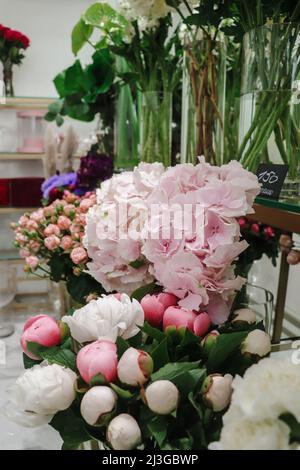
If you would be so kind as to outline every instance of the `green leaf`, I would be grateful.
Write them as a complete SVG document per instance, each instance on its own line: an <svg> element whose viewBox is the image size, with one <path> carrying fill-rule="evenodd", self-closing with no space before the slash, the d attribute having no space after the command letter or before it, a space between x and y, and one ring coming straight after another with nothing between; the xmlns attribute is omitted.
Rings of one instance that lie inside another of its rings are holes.
<svg viewBox="0 0 300 470"><path fill-rule="evenodd" d="M288 413L283 414L278 417L283 421L289 426L290 430L290 437L291 443L295 441L300 442L300 424L297 420L292 414Z"/></svg>
<svg viewBox="0 0 300 470"><path fill-rule="evenodd" d="M192 405L193 407L196 411L201 421L203 420L203 411L199 403L196 402L194 398L193 392L191 391L188 395L188 399Z"/></svg>
<svg viewBox="0 0 300 470"><path fill-rule="evenodd" d="M50 269L51 275L51 279L55 282L59 282L62 278L65 273L65 261L64 257L57 253L54 253L48 262L48 265Z"/></svg>
<svg viewBox="0 0 300 470"><path fill-rule="evenodd" d="M145 333L152 338L153 338L160 342L163 340L164 340L165 336L163 332L162 332L158 329L154 327L153 327L146 322L145 322L143 326L142 328L141 326L141 331Z"/></svg>
<svg viewBox="0 0 300 470"><path fill-rule="evenodd" d="M28 351L35 355L36 356L40 356L41 351L45 348L39 344L34 342L27 341L26 343Z"/></svg>
<svg viewBox="0 0 300 470"><path fill-rule="evenodd" d="M95 3L89 7L83 15L82 20L87 24L93 26L98 27L106 31L117 28L123 27L128 24L125 18L121 15L108 4L106 3Z"/></svg>
<svg viewBox="0 0 300 470"><path fill-rule="evenodd" d="M166 418L167 417L160 416L156 416L151 419L147 425L147 427L151 434L153 436L159 447L161 447L167 435L167 428L168 422Z"/></svg>
<svg viewBox="0 0 300 470"><path fill-rule="evenodd" d="M189 392L199 390L201 387L201 385L204 380L206 376L206 369L202 369L198 368L199 369L194 369L183 373L179 375L171 381L179 388L179 390L181 395L185 397L188 396Z"/></svg>
<svg viewBox="0 0 300 470"><path fill-rule="evenodd" d="M110 383L110 386L116 393L121 399L126 399L126 400L130 399L135 395L129 391L122 388L116 385L117 384Z"/></svg>
<svg viewBox="0 0 300 470"><path fill-rule="evenodd" d="M69 349L63 349L59 347L55 347L47 349L46 348L39 353L42 358L48 361L49 364L58 364L66 367L72 369L70 370L76 371L76 355Z"/></svg>
<svg viewBox="0 0 300 470"><path fill-rule="evenodd" d="M118 358L120 359L121 357L128 348L130 348L130 346L128 342L122 338L123 337L118 336L116 341L117 349Z"/></svg>
<svg viewBox="0 0 300 470"><path fill-rule="evenodd" d="M212 348L209 355L208 360L206 365L209 372L217 371L220 367L234 351L238 349L242 342L246 337L248 335L248 331L244 331L242 332L236 332L232 333L222 334L218 337L216 342Z"/></svg>
<svg viewBox="0 0 300 470"><path fill-rule="evenodd" d="M93 27L87 24L81 19L80 19L73 29L71 37L72 41L72 51L75 56L84 45L90 37L93 31Z"/></svg>
<svg viewBox="0 0 300 470"><path fill-rule="evenodd" d="M67 282L67 289L71 297L77 302L83 305L87 296L92 293L97 293L99 296L105 292L101 285L93 278L87 273L82 272L79 276L72 274L68 277Z"/></svg>
<svg viewBox="0 0 300 470"><path fill-rule="evenodd" d="M131 294L131 298L133 298L139 301L145 296L148 294L152 294L161 292L162 288L155 283L154 282L149 284L148 284L137 289Z"/></svg>
<svg viewBox="0 0 300 470"><path fill-rule="evenodd" d="M139 269L141 267L145 264L145 259L143 258L139 258L134 261L129 263L130 266L135 269Z"/></svg>
<svg viewBox="0 0 300 470"><path fill-rule="evenodd" d="M199 344L200 342L199 337L195 335L187 328L186 328L184 332L184 335L180 343L179 347L180 349L184 348L193 344Z"/></svg>
<svg viewBox="0 0 300 470"><path fill-rule="evenodd" d="M103 375L104 374L99 373L92 377L90 384L92 387L95 386L99 386L106 385L107 383L107 381Z"/></svg>
<svg viewBox="0 0 300 470"><path fill-rule="evenodd" d="M25 369L27 369L31 368L35 365L40 364L41 360L34 360L30 358L24 353L23 354L23 364Z"/></svg>
<svg viewBox="0 0 300 470"><path fill-rule="evenodd" d="M64 120L62 116L61 115L57 115L55 119L56 123L56 124L59 128L64 122Z"/></svg>
<svg viewBox="0 0 300 470"><path fill-rule="evenodd" d="M63 449L76 449L82 443L90 440L91 438L90 434L87 431L83 419L79 418L70 407L69 409L57 413L54 417L49 424L57 431L58 431L61 437L64 442Z"/></svg>
<svg viewBox="0 0 300 470"><path fill-rule="evenodd" d="M177 379L179 376L188 371L195 369L199 369L199 362L178 362L176 363L169 363L167 364L151 375L151 380L154 381L162 379L167 380L173 381Z"/></svg>
<svg viewBox="0 0 300 470"><path fill-rule="evenodd" d="M151 352L151 356L153 360L154 364L154 370L156 371L170 361L168 350L168 342L166 336Z"/></svg>
<svg viewBox="0 0 300 470"><path fill-rule="evenodd" d="M63 100L56 100L48 105L48 111L54 114L60 113L63 104Z"/></svg>

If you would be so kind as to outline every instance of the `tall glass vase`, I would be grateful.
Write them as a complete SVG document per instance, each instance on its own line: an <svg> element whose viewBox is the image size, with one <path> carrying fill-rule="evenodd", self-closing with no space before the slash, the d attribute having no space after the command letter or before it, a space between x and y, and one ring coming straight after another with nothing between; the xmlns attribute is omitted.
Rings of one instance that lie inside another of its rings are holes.
<svg viewBox="0 0 300 470"><path fill-rule="evenodd" d="M8 60L3 63L3 78L5 94L6 97L13 97L14 95L13 80L13 65L10 60Z"/></svg>
<svg viewBox="0 0 300 470"><path fill-rule="evenodd" d="M161 162L166 167L171 165L172 137L172 93L168 92L160 92L151 91L142 93L141 126L140 136L141 140L140 145L140 150L141 160L148 163Z"/></svg>
<svg viewBox="0 0 300 470"><path fill-rule="evenodd" d="M279 24L271 24L253 29L243 37L243 63L240 108L239 141L238 158L247 170L255 171L260 163L264 162L283 163L289 165L289 180L299 180L300 148L300 24L281 23Z"/></svg>
<svg viewBox="0 0 300 470"><path fill-rule="evenodd" d="M226 69L226 46L225 42L213 40L209 37L188 41L185 45L185 53L183 73L182 112L181 153L181 163L195 163L198 156L204 156L207 162L214 164L222 164L224 157L224 129L225 107Z"/></svg>

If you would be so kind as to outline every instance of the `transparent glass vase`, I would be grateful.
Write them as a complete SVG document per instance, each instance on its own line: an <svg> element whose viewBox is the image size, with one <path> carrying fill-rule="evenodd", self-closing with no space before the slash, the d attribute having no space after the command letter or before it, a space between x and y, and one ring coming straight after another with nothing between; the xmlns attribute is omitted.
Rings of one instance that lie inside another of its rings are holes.
<svg viewBox="0 0 300 470"><path fill-rule="evenodd" d="M225 109L226 69L226 41L218 41L208 38L198 40L190 41L185 45L185 51L183 73L181 146L181 163L195 163L198 156L204 155L206 160L213 164L222 164L224 157L224 131Z"/></svg>
<svg viewBox="0 0 300 470"><path fill-rule="evenodd" d="M150 91L142 93L141 127L140 137L141 135L140 150L141 160L148 163L159 162L163 163L165 167L171 166L172 138L172 92L160 92Z"/></svg>
<svg viewBox="0 0 300 470"><path fill-rule="evenodd" d="M255 171L260 163L265 162L281 163L289 165L289 178L293 180L297 177L298 168L300 161L300 32L300 24L282 23L278 24L271 24L253 29L244 36L243 45L243 61L240 109L239 142L238 158L247 169Z"/></svg>

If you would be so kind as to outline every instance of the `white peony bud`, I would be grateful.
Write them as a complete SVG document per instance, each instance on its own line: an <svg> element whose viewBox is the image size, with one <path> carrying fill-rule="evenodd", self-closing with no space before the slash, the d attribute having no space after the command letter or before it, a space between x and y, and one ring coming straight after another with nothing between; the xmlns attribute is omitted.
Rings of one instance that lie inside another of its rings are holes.
<svg viewBox="0 0 300 470"><path fill-rule="evenodd" d="M143 385L149 378L153 370L153 361L150 355L144 351L135 349L131 347L125 351L120 360L118 364L117 371L119 380L123 383L127 385L136 386Z"/></svg>
<svg viewBox="0 0 300 470"><path fill-rule="evenodd" d="M104 386L95 386L88 390L82 399L80 408L81 414L86 422L91 425L96 425L99 419L103 415L112 412L115 407L117 399L117 395L115 393L110 387Z"/></svg>
<svg viewBox="0 0 300 470"><path fill-rule="evenodd" d="M204 402L211 408L216 412L222 411L229 405L232 393L232 382L233 378L229 373L223 376L219 374L212 374L207 377L204 382L202 391L203 395Z"/></svg>
<svg viewBox="0 0 300 470"><path fill-rule="evenodd" d="M155 413L162 415L166 415L171 413L173 411L178 407L179 399L179 392L177 388L171 381L167 380L159 380L154 382L148 386L145 392L145 396L148 407Z"/></svg>
<svg viewBox="0 0 300 470"><path fill-rule="evenodd" d="M63 317L62 321L68 325L70 329L72 337L80 343L91 342L100 339L106 339L115 342L118 336L122 336L124 339L128 339L136 335L141 330L137 327L144 325L144 313L142 307L136 299L131 300L126 294L122 294L119 300L113 295L104 296L96 300L92 300L85 306L75 311L72 316L68 315Z"/></svg>
<svg viewBox="0 0 300 470"><path fill-rule="evenodd" d="M57 364L51 365L37 365L32 368L25 371L17 380L14 386L7 409L7 414L10 419L26 427L35 427L50 422L53 417L57 412L69 408L75 398L75 381L77 377L73 371Z"/></svg>
<svg viewBox="0 0 300 470"><path fill-rule="evenodd" d="M135 419L131 415L127 414L120 414L112 420L109 424L107 431L107 439L111 446L115 450L128 450L136 448L141 441L141 431Z"/></svg>
<svg viewBox="0 0 300 470"><path fill-rule="evenodd" d="M241 309L235 310L233 314L234 316L232 323L243 322L247 322L245 323L251 324L256 322L256 316L255 312L248 308L243 308Z"/></svg>
<svg viewBox="0 0 300 470"><path fill-rule="evenodd" d="M271 349L271 343L269 335L265 332L259 329L255 329L248 334L246 338L242 344L241 350L243 354L249 354L258 356L263 357L270 353Z"/></svg>

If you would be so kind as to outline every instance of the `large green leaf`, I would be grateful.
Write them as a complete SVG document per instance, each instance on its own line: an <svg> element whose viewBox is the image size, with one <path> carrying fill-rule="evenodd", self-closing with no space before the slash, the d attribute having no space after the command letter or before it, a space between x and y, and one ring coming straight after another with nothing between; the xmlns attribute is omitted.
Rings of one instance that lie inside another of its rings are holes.
<svg viewBox="0 0 300 470"><path fill-rule="evenodd" d="M23 354L23 364L25 369L27 369L31 368L36 365L40 363L42 361L40 360L34 360L30 358L24 353Z"/></svg>
<svg viewBox="0 0 300 470"><path fill-rule="evenodd" d="M146 322L145 322L143 326L142 328L141 326L141 331L145 333L152 338L153 338L160 342L163 340L164 340L165 336L163 332L162 332L158 329L154 327L153 327Z"/></svg>
<svg viewBox="0 0 300 470"><path fill-rule="evenodd" d="M292 414L288 413L283 414L278 417L283 421L289 426L290 430L290 438L292 442L296 442L295 441L300 443L300 424L297 420Z"/></svg>
<svg viewBox="0 0 300 470"><path fill-rule="evenodd" d="M173 381L186 372L194 369L198 369L199 367L199 362L179 362L175 363L169 363L167 364L151 375L151 379L152 381L161 380L161 379Z"/></svg>
<svg viewBox="0 0 300 470"><path fill-rule="evenodd" d="M127 26L128 23L125 18L121 15L108 4L106 3L95 3L89 7L83 15L82 18L85 23L92 26L97 27L106 31L112 30Z"/></svg>
<svg viewBox="0 0 300 470"><path fill-rule="evenodd" d="M248 331L244 331L242 332L238 332L222 334L218 337L216 342L212 348L209 354L208 360L206 365L209 372L217 371L220 367L236 349L237 351L239 347L248 334Z"/></svg>
<svg viewBox="0 0 300 470"><path fill-rule="evenodd" d="M83 305L87 296L92 293L97 293L99 296L105 292L101 285L87 273L82 272L79 277L73 274L68 277L67 284L67 289L72 298L77 302Z"/></svg>
<svg viewBox="0 0 300 470"><path fill-rule="evenodd" d="M166 418L167 417L159 416L155 416L148 422L147 427L151 434L154 438L160 448L162 446L165 439L166 439L168 422Z"/></svg>
<svg viewBox="0 0 300 470"><path fill-rule="evenodd" d="M93 31L93 27L87 24L81 19L80 19L73 29L71 37L72 41L72 51L76 56L79 51L84 45L90 37Z"/></svg>
<svg viewBox="0 0 300 470"><path fill-rule="evenodd" d="M156 293L161 292L162 288L159 286L154 282L151 283L146 285L145 285L137 289L131 294L131 298L135 298L136 300L141 301L143 297L147 295L148 294L152 294Z"/></svg>
<svg viewBox="0 0 300 470"><path fill-rule="evenodd" d="M58 364L66 367L72 369L70 370L76 371L76 355L69 349L64 349L57 347L53 347L55 348L51 348L43 350L40 354L43 359L47 360L49 364Z"/></svg>
<svg viewBox="0 0 300 470"><path fill-rule="evenodd" d="M82 443L90 440L91 438L85 427L84 421L75 414L71 408L57 413L49 424L57 431L58 431L61 437L64 442L63 447L64 450L71 449L76 449Z"/></svg>
<svg viewBox="0 0 300 470"><path fill-rule="evenodd" d="M154 370L158 370L159 369L163 366L170 361L168 350L168 342L166 336L151 352L151 356L153 360L154 364Z"/></svg>

